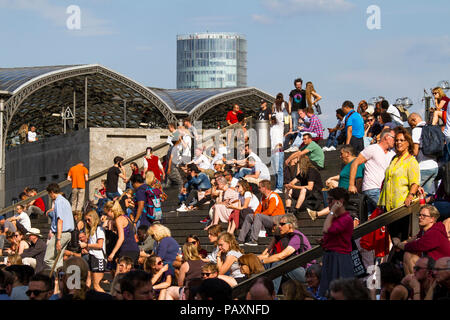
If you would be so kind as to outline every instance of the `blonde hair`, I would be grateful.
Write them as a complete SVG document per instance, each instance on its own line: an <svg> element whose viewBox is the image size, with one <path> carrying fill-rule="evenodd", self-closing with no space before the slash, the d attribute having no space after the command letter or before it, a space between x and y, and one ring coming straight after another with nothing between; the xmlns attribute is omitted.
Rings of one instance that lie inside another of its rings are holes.
<svg viewBox="0 0 450 320"><path fill-rule="evenodd" d="M314 166L307 155L302 155L304 156L300 157L297 164L298 168L298 172L302 175L306 175L309 168L314 168Z"/></svg>
<svg viewBox="0 0 450 320"><path fill-rule="evenodd" d="M435 87L434 89L433 87L432 93L435 94L433 93L437 92L439 96L438 98L439 102L445 95L446 97L446 95L441 87Z"/></svg>
<svg viewBox="0 0 450 320"><path fill-rule="evenodd" d="M160 224L152 224L148 230L148 234L154 238L157 242L161 241L163 238L167 237L171 237L171 234L170 229Z"/></svg>
<svg viewBox="0 0 450 320"><path fill-rule="evenodd" d="M224 233L221 233L218 239L219 242L221 240L229 244L230 248L229 251L233 250L236 251L243 253L243 251L240 247L234 235L230 233L226 232L222 232Z"/></svg>
<svg viewBox="0 0 450 320"><path fill-rule="evenodd" d="M86 232L85 232L88 237L94 236L95 233L97 229L99 222L99 218L97 213L93 210L91 210L85 214L85 217L90 217L91 219L91 223L90 227L88 223L85 223L85 228Z"/></svg>
<svg viewBox="0 0 450 320"><path fill-rule="evenodd" d="M306 100L309 107L312 107L312 95L311 93L315 91L314 87L312 83L313 82L307 82L306 85L305 96L306 94Z"/></svg>
<svg viewBox="0 0 450 320"><path fill-rule="evenodd" d="M149 187L153 183L155 179L155 175L153 171L147 171L145 175L145 182Z"/></svg>
<svg viewBox="0 0 450 320"><path fill-rule="evenodd" d="M82 211L78 210L76 210L72 212L75 220L76 222L80 222L83 218L83 216Z"/></svg>
<svg viewBox="0 0 450 320"><path fill-rule="evenodd" d="M197 247L195 244L189 243L185 243L183 246L183 256L185 261L191 260L189 261L196 260L201 260L201 258L198 252Z"/></svg>
<svg viewBox="0 0 450 320"><path fill-rule="evenodd" d="M120 205L119 201L115 200L117 201L109 201L105 204L103 209L105 213L109 213L107 212L111 211L113 212L114 219L118 218L119 216L124 215L124 213L121 206Z"/></svg>

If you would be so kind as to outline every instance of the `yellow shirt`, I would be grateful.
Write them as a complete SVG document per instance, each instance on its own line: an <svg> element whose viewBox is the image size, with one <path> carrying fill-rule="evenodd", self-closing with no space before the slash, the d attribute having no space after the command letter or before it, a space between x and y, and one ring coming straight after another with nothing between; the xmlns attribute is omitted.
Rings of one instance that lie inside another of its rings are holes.
<svg viewBox="0 0 450 320"><path fill-rule="evenodd" d="M419 165L415 157L410 155L411 154L407 153L401 157L395 156L391 162L385 173L385 177L383 189L382 189L378 203L379 206L385 206L387 211L389 211L402 205L408 196L410 188L414 184L420 185L420 170Z"/></svg>

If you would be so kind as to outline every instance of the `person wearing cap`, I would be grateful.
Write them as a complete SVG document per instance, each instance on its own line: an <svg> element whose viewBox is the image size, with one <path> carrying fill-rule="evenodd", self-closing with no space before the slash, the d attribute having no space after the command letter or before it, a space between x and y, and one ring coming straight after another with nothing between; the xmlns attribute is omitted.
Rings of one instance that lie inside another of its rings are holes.
<svg viewBox="0 0 450 320"><path fill-rule="evenodd" d="M261 103L259 112L258 113L258 120L268 120L270 119L271 111L267 106L267 101L266 101L263 99L261 99L260 103Z"/></svg>
<svg viewBox="0 0 450 320"><path fill-rule="evenodd" d="M29 265L35 268L35 275L45 269L44 258L46 250L46 243L42 240L42 236L39 229L35 228L31 228L26 235L30 243L29 248L24 250L21 256L23 264Z"/></svg>

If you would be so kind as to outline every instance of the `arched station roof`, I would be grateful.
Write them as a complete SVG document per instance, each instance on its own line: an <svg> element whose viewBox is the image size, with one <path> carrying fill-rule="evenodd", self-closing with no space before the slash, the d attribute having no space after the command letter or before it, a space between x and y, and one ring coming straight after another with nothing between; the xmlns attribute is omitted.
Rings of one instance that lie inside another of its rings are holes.
<svg viewBox="0 0 450 320"><path fill-rule="evenodd" d="M87 118L87 127L117 127L138 128L144 123L149 127L164 127L169 123L188 116L193 120L206 120L207 125L214 127L216 119L225 118L224 113L231 109L233 103L238 103L246 114L256 113L262 99L273 103L274 97L256 88L181 89L163 89L144 86L134 80L98 64L74 65L10 68L0 68L0 96L5 102L3 142L17 136L18 129L24 123L36 125L38 133L46 136L62 134L62 119L51 115L60 114L69 106L72 110L75 103L75 121L82 129ZM205 119L206 115L214 115L213 119L209 117Z"/></svg>

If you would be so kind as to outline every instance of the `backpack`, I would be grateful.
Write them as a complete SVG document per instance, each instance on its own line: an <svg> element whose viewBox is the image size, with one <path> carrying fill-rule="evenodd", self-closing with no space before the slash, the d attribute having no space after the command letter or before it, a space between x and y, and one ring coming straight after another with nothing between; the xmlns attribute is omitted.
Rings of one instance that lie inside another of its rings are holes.
<svg viewBox="0 0 450 320"><path fill-rule="evenodd" d="M80 231L77 226L75 219L74 220L74 229L75 230L71 231L71 238L68 244L67 245L67 250L77 253L79 253L81 252L81 248L79 242L79 237Z"/></svg>
<svg viewBox="0 0 450 320"><path fill-rule="evenodd" d="M426 125L422 127L421 138L422 144L421 142L421 147L422 153L426 156L442 157L445 143L445 138L440 126Z"/></svg>
<svg viewBox="0 0 450 320"><path fill-rule="evenodd" d="M397 106L394 107L399 111L400 117L403 122L407 121L410 114L408 110L402 106L399 107Z"/></svg>
<svg viewBox="0 0 450 320"><path fill-rule="evenodd" d="M144 205L143 213L148 219L153 220L161 220L162 216L161 200L160 196L162 192L158 189L154 189L148 186L147 187L145 191L146 197L146 201Z"/></svg>

